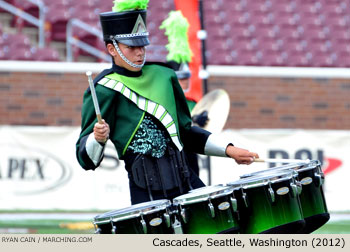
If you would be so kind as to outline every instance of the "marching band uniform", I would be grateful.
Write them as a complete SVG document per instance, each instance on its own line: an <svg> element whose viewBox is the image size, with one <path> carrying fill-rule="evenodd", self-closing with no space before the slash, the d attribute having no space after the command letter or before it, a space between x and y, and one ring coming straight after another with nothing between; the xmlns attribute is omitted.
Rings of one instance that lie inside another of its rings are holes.
<svg viewBox="0 0 350 252"><path fill-rule="evenodd" d="M124 160L130 183L130 191L132 204L163 198L171 199L192 189L204 186L203 182L198 178L188 166L183 151L184 147L197 153L225 155L226 144L218 147L210 139L210 133L197 127L191 127L191 118L184 95L173 70L164 66L156 64L145 64L139 72L132 72L113 63L112 68L105 70L94 79L96 93L98 98L102 117L110 126L109 140L113 143L118 153L119 159ZM116 41L134 46L144 46L148 44L148 34L145 29L146 17L146 10L132 10L134 11L101 13L100 16L105 42L112 42L116 47ZM83 101L81 133L76 145L76 155L81 166L86 170L97 169L103 158L104 145L96 141L92 132L96 119L90 89L85 92ZM134 30L135 26L140 30Z"/></svg>

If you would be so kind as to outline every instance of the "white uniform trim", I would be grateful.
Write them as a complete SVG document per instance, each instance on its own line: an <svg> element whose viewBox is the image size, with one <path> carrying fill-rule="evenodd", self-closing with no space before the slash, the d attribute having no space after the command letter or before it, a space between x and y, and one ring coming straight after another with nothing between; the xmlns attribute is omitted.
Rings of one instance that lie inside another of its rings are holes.
<svg viewBox="0 0 350 252"><path fill-rule="evenodd" d="M108 82L104 84L106 87L113 89L115 87L116 83L116 81L114 80L109 80Z"/></svg>
<svg viewBox="0 0 350 252"><path fill-rule="evenodd" d="M210 134L208 138L205 146L204 153L206 155L212 156L227 157L226 153L226 149L228 145L232 144L232 143L228 141L225 137L220 134Z"/></svg>
<svg viewBox="0 0 350 252"><path fill-rule="evenodd" d="M138 102L138 106L141 110L145 110L146 99L143 97L139 96Z"/></svg>
<svg viewBox="0 0 350 252"><path fill-rule="evenodd" d="M159 105L157 110L154 116L158 119L160 120L160 119L165 111L165 108L161 105Z"/></svg>
<svg viewBox="0 0 350 252"><path fill-rule="evenodd" d="M162 123L165 127L170 123L173 121L173 120L169 113L167 113L164 118L163 117Z"/></svg>
<svg viewBox="0 0 350 252"><path fill-rule="evenodd" d="M175 134L176 134L176 128L175 124L173 124L167 128L168 131L170 135Z"/></svg>
<svg viewBox="0 0 350 252"><path fill-rule="evenodd" d="M120 82L118 82L114 89L120 92L121 92L122 88L123 88L123 84Z"/></svg>
<svg viewBox="0 0 350 252"><path fill-rule="evenodd" d="M101 144L97 142L95 138L93 133L91 133L88 137L85 147L88 155L94 164L97 165L99 162L101 160L104 148Z"/></svg>
<svg viewBox="0 0 350 252"><path fill-rule="evenodd" d="M147 112L151 114L153 114L154 110L156 106L156 103L152 101L149 101L148 103Z"/></svg>
<svg viewBox="0 0 350 252"><path fill-rule="evenodd" d="M100 80L99 83L103 85L105 85L107 82L108 81L110 80L108 78L104 78Z"/></svg>
<svg viewBox="0 0 350 252"><path fill-rule="evenodd" d="M124 91L122 91L122 92L125 97L130 99L130 92L131 92L129 88L125 87Z"/></svg>

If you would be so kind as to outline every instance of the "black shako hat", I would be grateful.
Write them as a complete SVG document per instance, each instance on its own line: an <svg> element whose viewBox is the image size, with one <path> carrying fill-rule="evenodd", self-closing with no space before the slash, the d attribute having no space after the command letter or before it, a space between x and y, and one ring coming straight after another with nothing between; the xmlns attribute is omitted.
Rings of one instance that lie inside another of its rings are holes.
<svg viewBox="0 0 350 252"><path fill-rule="evenodd" d="M147 32L146 23L146 10L131 10L133 11L115 12L108 12L100 13L100 20L103 34L103 38L105 42L112 42L112 38L121 43L130 46L145 46L150 44L148 37L149 33Z"/></svg>

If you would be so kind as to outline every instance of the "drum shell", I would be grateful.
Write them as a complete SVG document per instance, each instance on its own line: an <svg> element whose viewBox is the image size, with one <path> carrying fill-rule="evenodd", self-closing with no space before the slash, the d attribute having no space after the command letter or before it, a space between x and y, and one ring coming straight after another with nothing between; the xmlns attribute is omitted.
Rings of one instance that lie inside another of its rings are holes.
<svg viewBox="0 0 350 252"><path fill-rule="evenodd" d="M301 183L302 189L301 193L299 196L303 213L306 223L303 233L310 233L314 231L326 223L329 219L329 215L327 207L322 184L323 176L324 176L319 166L309 169L303 170L298 172L297 180Z"/></svg>
<svg viewBox="0 0 350 252"><path fill-rule="evenodd" d="M317 160L313 160L307 163L290 164L271 168L266 170L261 171L250 174L246 174L241 177L251 177L288 170L293 170L296 174L295 178L300 185L301 189L301 193L299 194L300 202L305 222L305 226L301 233L310 233L314 231L323 225L328 221L330 217L328 211L322 185L324 180L324 175L321 168L320 162Z"/></svg>
<svg viewBox="0 0 350 252"><path fill-rule="evenodd" d="M302 191L300 195L300 199L302 206L304 217L308 217L316 214L320 214L328 212L325 199L323 190L322 183L318 182L319 176L323 177L323 173L319 173L317 166L313 169L305 170L298 173L298 179L302 187ZM309 178L313 179L311 183L305 183L303 182Z"/></svg>
<svg viewBox="0 0 350 252"><path fill-rule="evenodd" d="M170 234L175 233L171 224L169 228L163 215L169 213L165 210L159 211L144 215L130 218L122 220L113 220L108 223L100 223L97 221L95 221L95 225L96 225L98 229L100 234L110 234L114 233L119 234L146 234L144 233L151 234ZM150 224L152 220L156 219L161 220L161 223L155 226ZM142 220L144 220L146 227L146 233L142 225Z"/></svg>
<svg viewBox="0 0 350 252"><path fill-rule="evenodd" d="M172 226L174 219L171 208L171 201L163 199L140 203L123 208L104 213L95 217L93 222L95 226L95 233L102 234L161 234L174 233Z"/></svg>
<svg viewBox="0 0 350 252"><path fill-rule="evenodd" d="M186 234L204 234L227 233L238 233L239 227L237 218L236 214L233 210L231 203L231 199L232 195L231 194L227 195L224 195L217 198L199 202L182 205L177 205L177 217L181 224L183 233ZM210 203L213 205L215 214L213 218L210 212L208 204ZM220 210L218 206L221 204L225 204L230 207L226 209ZM186 222L181 214L183 210L185 213L186 218Z"/></svg>
<svg viewBox="0 0 350 252"><path fill-rule="evenodd" d="M290 184L294 184L294 179L291 178L277 183L271 183L271 187L274 192L275 200L273 203L269 191L269 185L261 185L261 186L244 189L240 188L235 188L233 192L237 200L239 216L239 222L241 233L249 234L268 233L296 233L303 228L304 224L303 216L300 203L298 196L293 194L293 189ZM275 193L281 188L288 188L288 193L281 195ZM281 226L291 223L291 225L285 229ZM247 201L243 201L243 193L245 193Z"/></svg>

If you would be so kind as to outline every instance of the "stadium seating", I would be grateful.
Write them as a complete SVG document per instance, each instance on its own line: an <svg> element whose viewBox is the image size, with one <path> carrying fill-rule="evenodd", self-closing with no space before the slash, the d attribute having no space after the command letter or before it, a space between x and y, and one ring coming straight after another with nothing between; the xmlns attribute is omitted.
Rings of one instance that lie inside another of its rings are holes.
<svg viewBox="0 0 350 252"><path fill-rule="evenodd" d="M2 37L4 46L8 46L12 48L22 47L23 48L30 48L31 46L30 40L29 39L26 35L22 34L15 34L3 33Z"/></svg>
<svg viewBox="0 0 350 252"><path fill-rule="evenodd" d="M60 61L59 53L55 49L48 47L43 48L39 48L35 47L37 48L32 48L32 50L31 51L33 60L42 61Z"/></svg>
<svg viewBox="0 0 350 252"><path fill-rule="evenodd" d="M52 61L60 61L60 59L58 51L54 49L49 47L45 48L40 48L32 45L29 38L25 35L20 33L15 33L15 34L3 32L1 24L0 27L0 60L29 60Z"/></svg>
<svg viewBox="0 0 350 252"><path fill-rule="evenodd" d="M317 66L340 67L349 66L350 62L350 12L349 14L350 0L253 0L203 0L205 26L208 33L206 58L209 64L236 65L255 65ZM90 25L100 29L98 13L112 10L113 0L42 0L45 5L47 42L53 41L65 42L67 23L72 18L77 18ZM164 0L160 1L150 0L148 11L148 27L152 47L149 47L148 54L149 59L165 61L167 40L163 30L159 30L160 23L166 18L169 11L175 9L174 0ZM75 27L73 31L74 37L104 51L105 47L101 39L93 36L87 32ZM22 0L5 0L8 2L37 17L39 9L28 1ZM31 26L15 18L12 23L21 33L21 26ZM7 50L12 50L12 46L6 46L6 39L1 38L0 45ZM76 60L81 55L88 54L76 48L75 53ZM32 57L38 60L38 51L32 50ZM58 58L49 53L50 56L40 58L51 60ZM0 57L7 57L8 53L3 50ZM28 49L34 47L23 44Z"/></svg>

